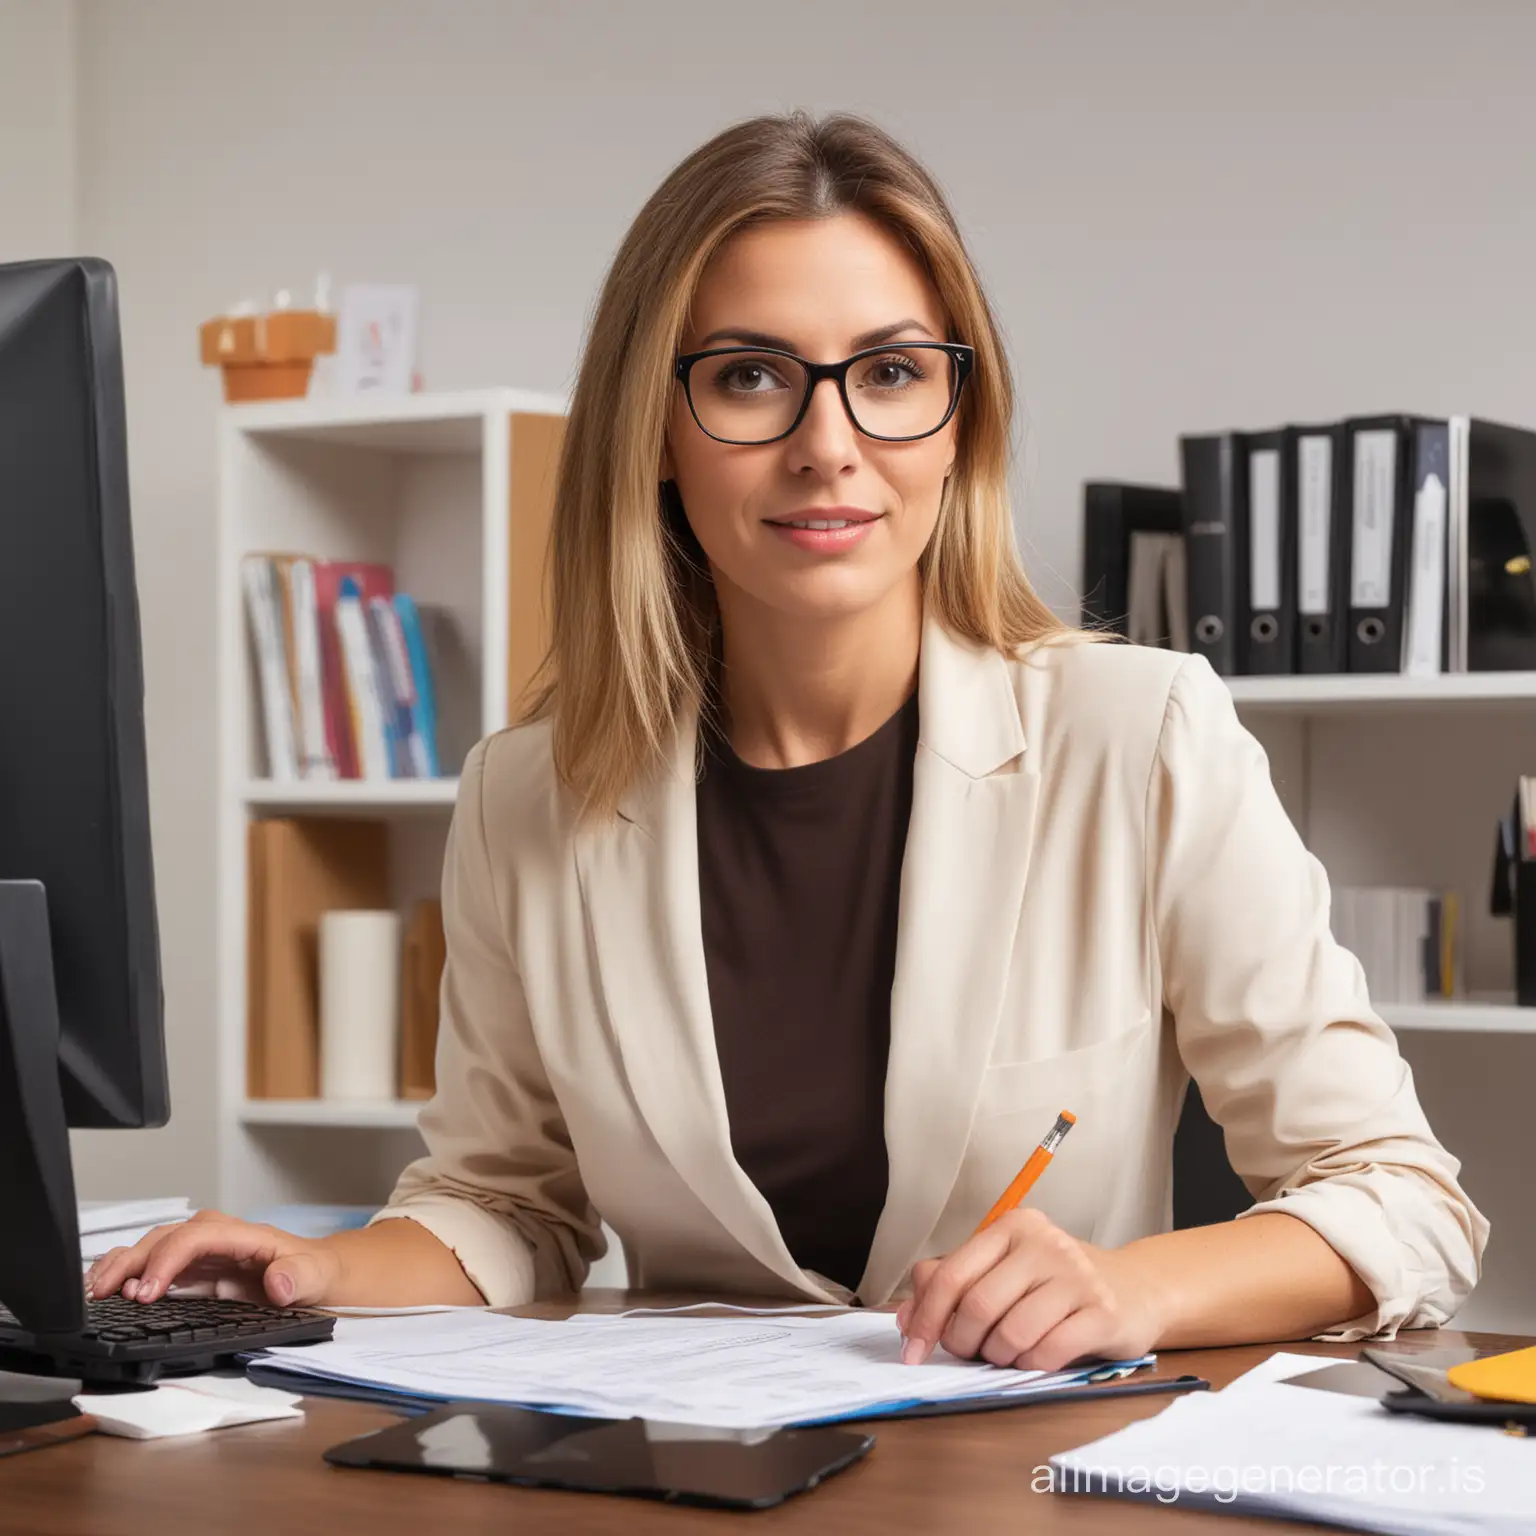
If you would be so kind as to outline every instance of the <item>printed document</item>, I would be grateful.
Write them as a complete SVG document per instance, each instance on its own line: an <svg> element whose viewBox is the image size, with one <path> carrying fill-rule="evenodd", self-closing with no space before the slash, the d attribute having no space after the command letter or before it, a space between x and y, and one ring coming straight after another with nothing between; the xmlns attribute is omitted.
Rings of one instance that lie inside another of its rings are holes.
<svg viewBox="0 0 1536 1536"><path fill-rule="evenodd" d="M725 1428L755 1428L820 1421L886 1407L1002 1393L1033 1395L1083 1381L1088 1369L1053 1373L1005 1369L955 1359L940 1350L921 1367L900 1364L901 1337L892 1314L856 1311L833 1317L684 1318L578 1316L567 1322L546 1322L471 1311L427 1316L340 1320L332 1342L271 1350L258 1357L265 1366L418 1396L498 1401L596 1416L631 1417Z"/></svg>
<svg viewBox="0 0 1536 1536"><path fill-rule="evenodd" d="M1177 1398L1160 1413L1085 1446L1051 1457L1051 1491L1119 1496L1194 1508L1310 1521L1396 1536L1526 1536L1536 1528L1536 1442L1490 1426L1449 1423L1391 1413L1374 1400L1291 1385L1284 1379L1326 1364L1316 1357L1281 1353L1220 1391Z"/></svg>

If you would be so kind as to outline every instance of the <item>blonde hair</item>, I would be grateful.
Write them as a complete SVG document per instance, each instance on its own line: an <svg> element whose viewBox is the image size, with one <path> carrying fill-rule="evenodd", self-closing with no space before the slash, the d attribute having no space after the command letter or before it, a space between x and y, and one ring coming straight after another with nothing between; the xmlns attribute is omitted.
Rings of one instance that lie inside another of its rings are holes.
<svg viewBox="0 0 1536 1536"><path fill-rule="evenodd" d="M660 494L659 471L675 384L674 361L696 285L713 252L733 233L752 223L860 213L900 237L934 283L953 337L975 348L975 366L958 414L956 459L943 493L936 529L919 565L927 610L953 633L1010 655L1034 642L1071 633L1034 592L1015 555L1007 482L1014 392L1000 334L951 212L933 178L884 131L858 116L794 113L742 121L706 143L675 168L637 215L612 262L592 320L561 451L551 538L552 639L526 719L552 716L555 768L588 813L610 814L630 784L670 749L680 708L701 703L708 674L714 610L712 585L679 511Z"/></svg>

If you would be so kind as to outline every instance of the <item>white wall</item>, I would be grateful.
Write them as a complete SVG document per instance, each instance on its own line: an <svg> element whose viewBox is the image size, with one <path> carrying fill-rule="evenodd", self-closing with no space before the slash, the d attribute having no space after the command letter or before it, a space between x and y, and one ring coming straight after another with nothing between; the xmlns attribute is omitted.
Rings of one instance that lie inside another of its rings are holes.
<svg viewBox="0 0 1536 1536"><path fill-rule="evenodd" d="M75 5L72 0L0 0L0 263L66 254L74 247L76 229Z"/></svg>
<svg viewBox="0 0 1536 1536"><path fill-rule="evenodd" d="M1530 155L1536 140L1536 8L1502 0L1342 0L1332 5L1226 0L883 0L865 5L783 0L766 9L699 0L540 4L524 0L80 0L75 112L69 113L70 7L0 0L0 165L8 193L20 163L32 234L0 234L0 251L48 242L70 210L66 170L78 158L78 244L117 263L121 282L176 1123L166 1134L82 1139L82 1182L92 1194L156 1187L208 1196L214 1139L199 1093L211 1076L214 751L210 604L216 379L196 364L195 325L234 298L306 286L321 266L338 279L412 279L424 285L423 360L428 386L566 386L603 267L636 208L677 158L733 118L792 105L870 112L907 141L945 182L1012 343L1026 420L1020 523L1032 569L1049 598L1065 606L1078 563L1078 486L1089 475L1175 479L1178 431L1400 409L1536 420L1536 200ZM10 144L16 127L42 121L49 174Z"/></svg>

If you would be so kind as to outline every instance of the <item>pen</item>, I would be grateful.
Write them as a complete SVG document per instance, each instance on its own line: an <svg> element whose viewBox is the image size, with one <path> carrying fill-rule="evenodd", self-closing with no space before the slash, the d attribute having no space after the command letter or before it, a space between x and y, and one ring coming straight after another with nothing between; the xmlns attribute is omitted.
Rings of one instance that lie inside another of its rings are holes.
<svg viewBox="0 0 1536 1536"><path fill-rule="evenodd" d="M1005 1214L1013 1210L1028 1193L1040 1175L1050 1163L1056 1151L1075 1122L1076 1116L1068 1111L1061 1111L1052 1127L1029 1157L1021 1170L977 1227L977 1233L984 1230Z"/></svg>

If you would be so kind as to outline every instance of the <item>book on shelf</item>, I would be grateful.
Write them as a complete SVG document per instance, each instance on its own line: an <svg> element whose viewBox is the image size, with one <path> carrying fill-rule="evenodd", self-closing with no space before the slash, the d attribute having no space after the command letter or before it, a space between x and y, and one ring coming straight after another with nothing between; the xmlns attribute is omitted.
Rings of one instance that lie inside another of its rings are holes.
<svg viewBox="0 0 1536 1536"><path fill-rule="evenodd" d="M1536 1007L1536 774L1519 776L1509 812L1498 820L1489 914L1512 919L1516 1001L1520 1007Z"/></svg>
<svg viewBox="0 0 1536 1536"><path fill-rule="evenodd" d="M1134 643L1188 650L1188 612L1184 545L1181 526L1181 503L1178 493L1164 488L1128 483L1098 481L1084 485L1084 521L1082 622L1088 626L1121 634Z"/></svg>
<svg viewBox="0 0 1536 1536"><path fill-rule="evenodd" d="M1333 888L1331 925L1335 939L1355 956L1364 971L1373 1004L1409 1004L1453 998L1462 994L1462 942L1460 902L1456 892L1418 888L1337 886Z"/></svg>
<svg viewBox="0 0 1536 1536"><path fill-rule="evenodd" d="M1181 486L1162 491L1177 500L1186 571L1189 645L1223 675L1354 673L1433 676L1446 672L1536 670L1536 431L1471 418L1391 414L1249 431L1231 430L1180 436ZM1106 511L1099 481L1084 488L1085 620L1129 630L1117 617L1139 612L1130 541L1138 533L1126 511ZM1171 630L1152 643L1177 644ZM1158 488L1138 487L1146 504ZM1105 600L1117 607L1116 616L1100 612Z"/></svg>
<svg viewBox="0 0 1536 1536"><path fill-rule="evenodd" d="M242 584L252 645L268 776L280 782L433 778L440 775L433 660L420 611L410 595L396 591L390 567L374 562L319 560L297 554L257 551L242 560Z"/></svg>

